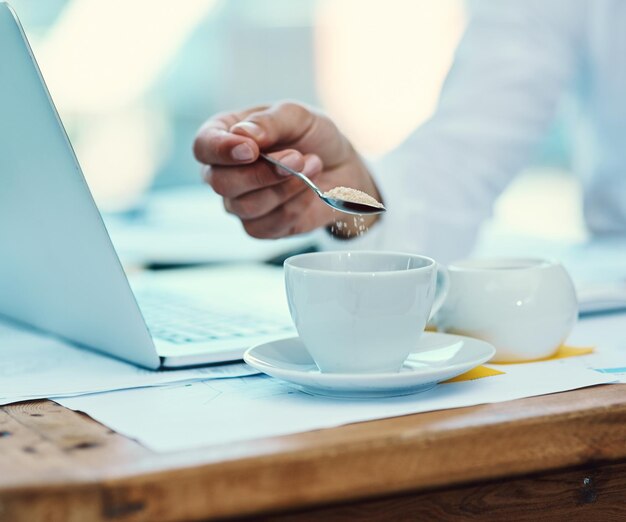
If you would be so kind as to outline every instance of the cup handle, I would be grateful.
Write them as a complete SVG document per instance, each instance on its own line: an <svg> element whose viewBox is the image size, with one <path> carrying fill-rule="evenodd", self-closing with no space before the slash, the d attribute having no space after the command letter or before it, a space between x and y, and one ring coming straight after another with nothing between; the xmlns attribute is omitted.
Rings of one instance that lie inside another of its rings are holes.
<svg viewBox="0 0 626 522"><path fill-rule="evenodd" d="M429 318L429 323L432 322L433 318L442 306L447 296L450 286L450 277L447 268L441 264L437 264L437 275L436 292L435 297Z"/></svg>

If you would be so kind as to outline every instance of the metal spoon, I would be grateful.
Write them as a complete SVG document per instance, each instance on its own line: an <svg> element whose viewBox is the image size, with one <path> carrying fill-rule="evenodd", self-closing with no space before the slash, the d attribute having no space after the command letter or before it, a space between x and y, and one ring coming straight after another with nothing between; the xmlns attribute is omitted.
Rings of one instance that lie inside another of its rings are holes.
<svg viewBox="0 0 626 522"><path fill-rule="evenodd" d="M260 157L271 164L278 167L287 172L299 178L318 195L321 200L332 208L345 213L359 215L366 215L383 213L387 210L383 207L375 207L367 204L357 203L335 198L328 197L307 177L302 173L292 169L271 157L261 152Z"/></svg>

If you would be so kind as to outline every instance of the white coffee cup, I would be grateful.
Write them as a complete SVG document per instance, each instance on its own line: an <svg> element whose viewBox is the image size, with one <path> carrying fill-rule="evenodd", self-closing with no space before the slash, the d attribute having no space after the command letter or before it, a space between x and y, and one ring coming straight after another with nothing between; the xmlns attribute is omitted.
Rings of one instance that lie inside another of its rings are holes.
<svg viewBox="0 0 626 522"><path fill-rule="evenodd" d="M517 362L545 358L553 355L570 332L576 320L578 308L575 290L571 278L561 264L548 260L521 258L499 258L501 259L465 260L448 265L450 288L446 301L433 321L439 330L483 339L496 346L496 354L491 362Z"/></svg>
<svg viewBox="0 0 626 522"><path fill-rule="evenodd" d="M285 260L285 283L290 312L300 337L321 371L331 373L363 373L398 372L411 350L415 350L428 319L440 308L447 291L447 278L443 271L442 284L437 288L437 263L432 259L417 255L387 252L324 252L296 255Z"/></svg>

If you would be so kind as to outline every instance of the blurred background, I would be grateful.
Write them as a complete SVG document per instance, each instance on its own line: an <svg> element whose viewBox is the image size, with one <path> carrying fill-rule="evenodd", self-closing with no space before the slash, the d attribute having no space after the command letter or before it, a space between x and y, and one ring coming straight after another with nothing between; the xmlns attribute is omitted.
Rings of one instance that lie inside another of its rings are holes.
<svg viewBox="0 0 626 522"><path fill-rule="evenodd" d="M319 106L331 115L363 154L374 156L384 154L402 141L409 132L431 115L466 19L463 0L187 0L177 3L153 0L12 0L27 34L100 209L110 212L132 213L150 195L200 185L199 168L191 154L191 143L201 122L215 112L288 98ZM533 166L523 173L499 199L491 227L547 240L580 241L585 239L578 181L570 174L569 153L571 143L565 123L572 112L567 97L563 98L561 116L538 151ZM198 188L206 198L217 199L209 190Z"/></svg>

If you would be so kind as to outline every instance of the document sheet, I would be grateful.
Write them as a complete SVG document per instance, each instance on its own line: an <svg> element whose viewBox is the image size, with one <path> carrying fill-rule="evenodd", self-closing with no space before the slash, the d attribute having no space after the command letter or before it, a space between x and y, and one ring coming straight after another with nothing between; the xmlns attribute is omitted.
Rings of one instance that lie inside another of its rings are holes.
<svg viewBox="0 0 626 522"><path fill-rule="evenodd" d="M580 358L581 362L588 367L605 374L611 375L615 382L626 383L626 312L594 316L580 320L569 339L578 346L595 346L595 352Z"/></svg>
<svg viewBox="0 0 626 522"><path fill-rule="evenodd" d="M400 397L366 400L334 399L307 395L278 380L262 375L224 380L203 381L158 388L148 388L56 399L63 406L84 412L114 430L139 441L153 450L164 452L307 431L374 419L509 400L552 393L610 382L613 377L586 368L569 360L560 360L529 367L518 367L512 372L476 380L442 384L426 392Z"/></svg>
<svg viewBox="0 0 626 522"><path fill-rule="evenodd" d="M581 320L569 343L597 344L594 354L533 363L487 366L499 370L486 377L441 384L429 391L401 397L366 400L332 399L307 395L280 381L262 375L224 380L203 381L156 388L149 388L54 399L68 408L82 411L111 428L142 443L153 450L164 452L327 428L357 422L422 412L491 403L553 393L626 379L616 372L593 370L594 365L602 364L602 368L623 368L626 375L626 344L617 336L626 324L626 315Z"/></svg>
<svg viewBox="0 0 626 522"><path fill-rule="evenodd" d="M211 366L195 369L171 371L151 371L93 352L75 347L58 339L18 327L11 323L0 322L0 405L19 401L139 387L164 385L169 383L214 378L242 376L256 374L256 370L243 363Z"/></svg>

